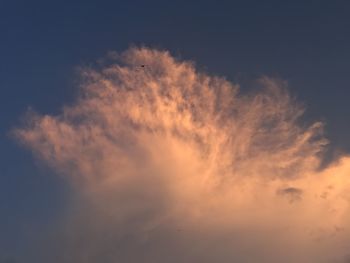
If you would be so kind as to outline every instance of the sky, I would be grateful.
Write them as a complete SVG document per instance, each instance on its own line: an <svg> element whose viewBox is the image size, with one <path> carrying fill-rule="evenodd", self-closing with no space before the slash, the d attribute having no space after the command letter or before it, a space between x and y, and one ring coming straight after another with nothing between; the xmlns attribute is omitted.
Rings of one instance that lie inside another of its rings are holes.
<svg viewBox="0 0 350 263"><path fill-rule="evenodd" d="M40 254L31 244L42 244L41 239L50 240L49 245L58 242L61 250L72 251L61 244L71 239L68 234L55 238L62 227L68 233L77 228L76 220L101 213L94 233L88 231L87 236L99 236L93 246L106 246L100 235L110 229L101 227L107 218L103 216L104 209L110 210L110 202L134 204L129 194L140 191L152 204L149 210L156 211L146 220L140 216L147 224L137 225L136 229L154 224L167 210L158 207L175 207L167 202L158 205L158 197L165 197L157 190L154 196L137 184L127 181L106 190L103 182L99 180L97 189L91 190L93 183L74 179L95 174L80 167L72 169L65 156L79 163L90 162L109 179L109 169L120 169L112 165L90 160L90 153L86 155L80 151L82 145L79 138L71 142L65 140L68 130L62 131L57 140L48 139L46 131L58 131L63 124L74 131L78 127L74 115L84 120L89 119L90 106L85 108L76 102L81 85L84 91L95 85L98 91L104 87L100 82L105 78L116 79L125 86L130 85L123 74L130 74L146 86L162 77L159 71L175 83L183 81L170 72L179 70L185 61L193 61L196 65L183 67L190 73L183 79L190 82L192 77L200 79L198 71L209 77L216 76L230 82L208 85L218 92L226 85L239 88L244 97L237 100L242 104L242 116L237 120L263 120L267 115L282 123L279 115L270 115L247 94L258 83L266 88L278 86L277 91L257 93L252 98L267 97L271 104L264 105L269 108L282 102L281 111L293 133L263 139L276 146L282 141L301 148L296 150L298 158L310 160L307 165L298 161L301 170L309 174L322 140L301 146L295 140L294 136L317 132L308 130L320 121L324 124L324 135L329 141L325 159L345 156L350 150L348 117L350 113L348 104L349 88L350 34L349 2L345 1L224 1L219 3L212 1L88 1L29 1L3 0L0 4L0 86L2 95L0 99L0 261L28 262ZM175 234L169 239L163 238L173 231L167 228L173 220L191 229L193 222L179 219L192 208L187 206L175 208L174 217L165 222L148 244L152 248L165 240L163 252L183 251L186 242ZM248 244L254 237L243 230L231 228L228 222L212 222L205 225L208 235L183 231L194 236L193 242L200 244L193 250L200 251L204 247L219 244L224 231L230 231L246 237ZM198 158L196 151L192 152L175 136L166 141L156 138L160 148L169 143L180 146L174 148L174 158L182 164L184 160L176 155L180 151L201 168L201 162L214 162L213 175L222 168L225 174L231 173L225 168L217 167L211 156ZM189 116L206 119L201 125L223 132L222 138L231 138L225 131L234 125L227 119L220 124L209 122L215 114L201 111ZM139 241L125 234L108 242L122 242L122 255L113 254L104 262L113 262L116 256L127 262L130 252ZM125 110L142 125L149 127L158 122L164 124L170 117L161 110L155 121L138 119L131 107L118 100L113 100L120 112ZM192 203L198 207L197 199L178 191L182 186L177 179L171 183L158 182L159 178L149 178L165 188L171 185L177 186L172 195L177 202ZM308 183L318 181L308 177L292 186L277 186L278 192L297 199ZM138 145L133 138L125 138L103 156L138 156L139 152L127 151L120 145L126 142ZM190 122L189 126L179 125L179 133L187 131L215 145L219 139L212 141L207 138L218 134L206 133ZM213 208L218 215L223 215L229 198L241 201L228 190L221 190L225 193L221 200L214 199L218 207ZM309 126L294 123L289 114L297 114L292 97L306 108L303 119ZM220 149L219 162L230 157L261 165L249 151L244 158ZM102 61L115 59L111 52L122 54L114 62L126 67L126 73L115 72L107 73L102 70L113 69L112 65ZM92 156L96 157L101 150L103 137L90 137L94 143ZM274 204L274 198L270 196L271 186L264 190L256 190L255 185L248 191L260 191L265 201ZM54 147L62 147L64 152L47 154L47 149L36 136L43 136L43 141ZM275 162L276 151L256 148L253 153L267 152L266 163ZM134 71L135 61L155 65L144 72ZM115 231L131 228L118 219L118 223L105 223ZM195 92L191 95L209 105L217 95L200 96ZM199 207L199 220L207 223L209 207ZM95 128L106 127L104 133L114 128L90 117ZM252 119L243 106L263 111ZM189 183L190 192L202 196L204 190ZM116 117L114 121L129 131L135 129ZM78 249L71 252L76 262L84 261ZM40 113L34 120L27 116L28 108ZM155 252L142 246L142 250L152 260ZM252 223L260 234L269 227ZM97 103L96 108L110 110L103 100ZM223 246L221 254L230 260L232 255ZM308 207L316 205L306 195L304 206ZM64 105L71 105L66 117L61 111ZM280 126L270 124L278 134L283 133ZM239 166L238 171L242 174L254 173ZM81 80L85 73L93 79L86 83ZM332 168L346 171L346 163ZM76 233L84 232L90 225L84 224ZM233 149L244 152L248 143ZM85 68L97 68L95 77ZM278 90L288 88L290 95L285 95ZM187 252L188 258L196 258L198 254ZM288 166L288 174L299 174ZM326 169L321 172L321 178L330 172ZM201 80L195 80L196 85L205 86ZM130 170L125 166L120 166L123 173ZM246 206L261 207L256 204L247 202ZM210 194L216 196L217 190L210 189ZM274 169L264 167L268 175ZM137 138L144 138L144 134L135 133ZM282 236L274 236L271 240L280 240ZM48 126L42 126L47 115ZM203 236L207 244L198 242ZM140 165L139 156L133 160ZM48 254L42 253L39 257L46 258ZM247 130L255 128L247 123ZM327 216L322 209L317 213ZM72 132L72 138L81 136ZM31 123L28 128L22 121ZM149 148L145 141L142 148ZM194 146L189 144L200 152L199 146ZM234 215L224 213L230 219ZM242 224L234 220L234 226ZM169 90L175 88L168 83ZM245 262L243 254L239 260ZM120 190L122 195L114 196ZM125 212L125 219L131 215ZM135 92L135 98L141 94ZM244 195L244 200L251 198Z"/></svg>

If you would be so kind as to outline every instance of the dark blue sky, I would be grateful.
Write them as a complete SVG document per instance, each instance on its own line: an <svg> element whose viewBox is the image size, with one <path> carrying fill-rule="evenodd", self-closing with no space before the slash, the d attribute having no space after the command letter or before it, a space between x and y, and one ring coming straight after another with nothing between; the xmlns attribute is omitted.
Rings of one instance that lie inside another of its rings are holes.
<svg viewBox="0 0 350 263"><path fill-rule="evenodd" d="M42 113L57 113L61 106L74 98L77 79L75 70L77 66L93 63L111 50L122 51L132 45L143 45L170 50L173 54L182 58L194 60L200 68L211 73L224 76L233 81L246 81L264 74L281 78L290 82L290 91L308 106L308 118L325 120L327 124L326 130L334 148L350 151L350 124L348 120L350 113L349 99L350 95L350 1L193 1L107 1L87 0L67 1L32 1L2 0L0 4L0 112L1 116L0 129L0 262L3 257L14 257L20 259L28 236L32 234L39 225L44 225L57 215L64 205L66 189L63 181L36 164L30 154L8 137L9 130L19 123L20 118L29 106Z"/></svg>

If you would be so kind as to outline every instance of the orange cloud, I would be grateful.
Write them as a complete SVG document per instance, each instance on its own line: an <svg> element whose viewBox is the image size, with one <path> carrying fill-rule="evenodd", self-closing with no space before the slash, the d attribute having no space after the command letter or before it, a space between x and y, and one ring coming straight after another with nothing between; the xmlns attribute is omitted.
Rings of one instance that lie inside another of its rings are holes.
<svg viewBox="0 0 350 263"><path fill-rule="evenodd" d="M264 87L250 94L240 94L239 86L224 79L197 72L193 63L175 60L168 52L141 48L133 48L118 56L114 64L106 66L100 70L86 69L82 71L83 78L79 97L73 105L65 106L59 116L32 114L28 125L14 131L18 139L31 149L41 160L66 177L80 197L74 204L77 212L68 212L67 221L63 223L60 245L54 246L58 262L205 262L333 262L346 256L350 239L348 227L349 215L349 187L350 158L344 156L324 170L319 169L324 147L327 143L322 134L323 124L319 122L306 126L299 122L304 110L287 92L286 82L264 77L257 82Z"/></svg>

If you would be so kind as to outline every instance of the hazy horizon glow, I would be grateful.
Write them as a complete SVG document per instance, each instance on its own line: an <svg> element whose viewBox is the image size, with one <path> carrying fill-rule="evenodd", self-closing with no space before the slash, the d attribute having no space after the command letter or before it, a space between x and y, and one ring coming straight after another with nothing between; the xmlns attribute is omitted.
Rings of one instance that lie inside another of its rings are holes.
<svg viewBox="0 0 350 263"><path fill-rule="evenodd" d="M262 262L290 262L294 263L346 262L350 240L349 221L350 158L342 156L325 168L320 168L327 140L323 137L323 123L317 122L306 125L302 122L303 106L288 94L286 82L267 77L257 80L258 89L248 94L241 94L238 85L224 79L196 71L194 63L175 59L168 52L144 48L131 48L122 54L113 56L115 61L98 69L83 69L79 98L72 104L64 107L62 113L56 116L42 115L31 112L27 118L28 124L15 130L16 138L33 151L38 158L67 179L78 196L62 221L53 225L58 234L45 240L40 257L55 262L89 263L100 262Z"/></svg>

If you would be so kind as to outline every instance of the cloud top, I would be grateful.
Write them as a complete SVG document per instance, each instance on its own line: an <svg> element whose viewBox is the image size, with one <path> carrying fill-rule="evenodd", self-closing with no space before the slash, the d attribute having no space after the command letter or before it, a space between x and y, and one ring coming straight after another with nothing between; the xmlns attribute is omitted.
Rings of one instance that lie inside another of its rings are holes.
<svg viewBox="0 0 350 263"><path fill-rule="evenodd" d="M115 57L113 63L97 69L85 69L81 71L82 77L80 94L75 103L64 107L62 113L56 116L29 114L28 124L15 130L16 137L33 151L35 155L58 173L64 175L81 197L75 204L77 212L68 213L66 221L56 228L64 228L52 249L60 258L57 262L218 262L335 262L346 254L350 234L348 228L349 182L350 160L344 156L324 170L319 169L324 147L327 143L322 134L324 124L317 122L307 126L300 121L304 108L290 96L284 81L263 77L256 82L260 89L248 94L240 93L239 86L221 78L198 72L192 62L179 61L167 52L145 48L132 48Z"/></svg>

